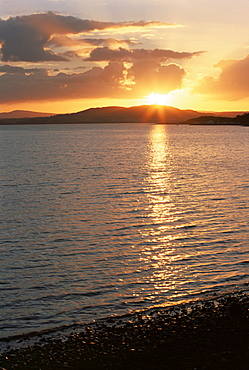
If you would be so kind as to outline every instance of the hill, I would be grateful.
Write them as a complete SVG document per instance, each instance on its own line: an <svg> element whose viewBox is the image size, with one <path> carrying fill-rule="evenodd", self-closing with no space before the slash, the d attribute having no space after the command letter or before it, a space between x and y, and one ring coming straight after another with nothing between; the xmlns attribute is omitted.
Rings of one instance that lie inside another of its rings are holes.
<svg viewBox="0 0 249 370"><path fill-rule="evenodd" d="M206 116L200 116L196 118L192 118L182 123L192 125L234 125L249 126L249 113L245 113L241 115L237 115L236 117L216 116L210 116L204 115Z"/></svg>
<svg viewBox="0 0 249 370"><path fill-rule="evenodd" d="M203 125L237 125L248 125L249 117L248 113L234 116L235 112L224 112L224 116L217 113L205 113L205 114L192 110L183 110L169 106L157 105L144 105L142 106L134 106L129 108L117 106L112 107L92 108L75 113L51 115L52 114L26 111L16 111L10 112L5 118L4 113L0 114L0 125L17 124L62 124L85 123L175 123Z"/></svg>
<svg viewBox="0 0 249 370"><path fill-rule="evenodd" d="M13 118L11 119L0 119L0 124L25 124L66 123L132 123L179 123L190 119L199 117L201 115L199 112L192 110L182 110L169 106L143 105L145 106L128 107L130 108L120 107L114 107L92 108L75 113L67 114L61 114L48 117Z"/></svg>
<svg viewBox="0 0 249 370"><path fill-rule="evenodd" d="M50 113L46 113L30 111L22 110L13 110L15 111L8 112L4 112L0 113L0 119L17 118L23 118L40 117L49 117L55 114Z"/></svg>
<svg viewBox="0 0 249 370"><path fill-rule="evenodd" d="M233 118L239 115L242 115L249 112L247 111L223 111L221 112L213 112L212 115L222 117L228 117ZM211 113L210 111L209 113Z"/></svg>

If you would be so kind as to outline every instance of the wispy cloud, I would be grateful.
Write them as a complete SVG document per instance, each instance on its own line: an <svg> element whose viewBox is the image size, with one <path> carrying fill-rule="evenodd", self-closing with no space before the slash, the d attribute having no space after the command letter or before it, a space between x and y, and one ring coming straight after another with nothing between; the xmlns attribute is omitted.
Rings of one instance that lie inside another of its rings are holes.
<svg viewBox="0 0 249 370"><path fill-rule="evenodd" d="M187 52L176 52L171 50L157 49L152 50L140 49L129 50L122 48L117 49L119 50L113 50L106 47L97 48L92 51L90 57L85 60L92 61L101 61L120 60L129 61L145 59L145 60L150 59L155 60L166 61L172 59L188 59L194 56L199 55L203 52L195 52L191 53Z"/></svg>
<svg viewBox="0 0 249 370"><path fill-rule="evenodd" d="M112 37L104 38L81 38L75 37L73 38L66 35L55 35L50 38L50 39L48 43L51 47L55 46L60 47L77 47L88 46L92 46L95 48L98 46L107 46L111 48L117 48L123 46L127 46L127 47L140 44L142 43L133 39L116 39Z"/></svg>

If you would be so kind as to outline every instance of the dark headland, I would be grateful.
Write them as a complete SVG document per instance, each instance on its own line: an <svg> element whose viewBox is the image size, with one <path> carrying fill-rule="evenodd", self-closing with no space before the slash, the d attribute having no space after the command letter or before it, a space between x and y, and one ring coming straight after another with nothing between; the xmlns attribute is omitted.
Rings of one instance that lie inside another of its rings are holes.
<svg viewBox="0 0 249 370"><path fill-rule="evenodd" d="M4 351L0 357L0 366L7 370L16 369L48 370L53 369L93 370L97 369L116 370L161 370L200 370L204 369L213 370L248 370L249 358L249 299L248 290L243 290L224 294L219 296L215 295L208 299L162 308L156 308L119 317L100 320L88 325L76 326L71 328L71 333L66 336L62 330L60 336L55 337L50 333L45 339L42 332L36 334L37 342L25 347L25 342L28 337L23 336L18 339L23 348Z"/></svg>
<svg viewBox="0 0 249 370"><path fill-rule="evenodd" d="M172 124L177 123L195 125L225 124L228 125L249 125L249 114L245 114L233 116L231 112L224 113L225 117L207 113L203 117L203 114L197 111L191 110L183 110L169 106L153 105L144 105L142 106L136 106L127 108L123 107L114 107L92 108L75 113L65 114L61 114L46 116L42 116L37 112L38 116L35 117L35 112L31 117L31 115L20 118L8 116L4 118L0 118L0 125L35 124L57 124L108 123L153 123Z"/></svg>

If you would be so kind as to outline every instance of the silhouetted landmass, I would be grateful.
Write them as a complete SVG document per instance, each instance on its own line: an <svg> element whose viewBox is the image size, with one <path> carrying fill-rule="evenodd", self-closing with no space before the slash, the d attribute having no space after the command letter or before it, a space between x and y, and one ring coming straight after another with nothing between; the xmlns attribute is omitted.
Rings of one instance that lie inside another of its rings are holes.
<svg viewBox="0 0 249 370"><path fill-rule="evenodd" d="M0 124L59 124L68 123L66 124L75 123L144 123L179 123L195 117L199 117L200 113L193 110L182 110L169 106L145 105L144 106L128 107L130 108L120 107L114 107L92 108L75 113L67 114L61 114L48 117L25 118L17 119L0 119Z"/></svg>
<svg viewBox="0 0 249 370"><path fill-rule="evenodd" d="M183 123L186 123L184 124L197 125L238 125L249 126L249 113L245 113L241 115L237 115L236 117L229 117L209 116L202 116L195 118L190 119Z"/></svg>
<svg viewBox="0 0 249 370"><path fill-rule="evenodd" d="M181 110L170 106L152 105L145 105L141 106L137 106L127 108L123 107L112 107L92 108L82 111L76 113L45 116L36 117L10 118L0 119L0 125L23 124L62 124L85 123L152 123L171 124L175 123L195 125L249 125L249 113L247 113L233 117L227 112L225 117L214 115L206 113L204 117L200 112L192 110Z"/></svg>
<svg viewBox="0 0 249 370"><path fill-rule="evenodd" d="M220 112L208 112L211 114L216 116L225 117L229 117L233 118L239 115L246 114L244 113L249 113L248 111L224 111Z"/></svg>
<svg viewBox="0 0 249 370"><path fill-rule="evenodd" d="M237 122L243 125L248 126L249 124L249 113L244 113L246 114L238 115L236 118Z"/></svg>
<svg viewBox="0 0 249 370"><path fill-rule="evenodd" d="M22 110L13 110L15 111L8 112L4 112L0 113L0 119L23 118L44 117L49 117L55 114L50 113L46 113L30 111Z"/></svg>

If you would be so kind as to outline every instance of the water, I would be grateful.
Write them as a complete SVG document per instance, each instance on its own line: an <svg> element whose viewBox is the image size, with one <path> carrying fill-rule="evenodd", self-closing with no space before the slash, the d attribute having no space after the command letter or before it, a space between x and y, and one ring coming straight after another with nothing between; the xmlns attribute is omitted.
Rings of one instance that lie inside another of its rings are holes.
<svg viewBox="0 0 249 370"><path fill-rule="evenodd" d="M0 210L1 216L0 249L1 253L0 316L1 337L61 326L124 313L129 311L190 300L212 292L230 289L248 283L249 271L249 231L248 216L249 194L249 129L244 127L219 127L133 124L71 125L0 126L1 150L1 160Z"/></svg>

